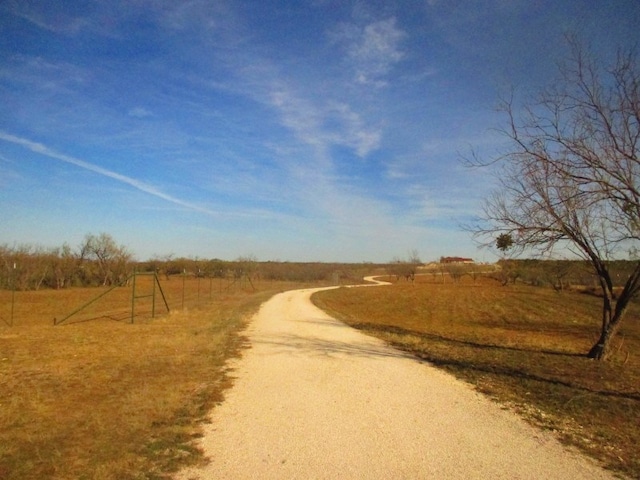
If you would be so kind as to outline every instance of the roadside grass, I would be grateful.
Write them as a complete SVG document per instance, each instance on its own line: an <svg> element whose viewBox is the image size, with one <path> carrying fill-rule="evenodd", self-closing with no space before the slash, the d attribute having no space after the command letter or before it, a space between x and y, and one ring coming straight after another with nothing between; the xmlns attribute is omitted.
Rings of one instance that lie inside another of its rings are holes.
<svg viewBox="0 0 640 480"><path fill-rule="evenodd" d="M124 287L117 289L62 325L53 326L53 317L60 318L99 293L98 289L73 289L57 291L16 292L13 326L9 326L11 292L0 292L0 476L3 480L58 479L164 479L183 466L205 461L195 442L201 434L201 425L210 410L220 401L234 378L226 360L240 354L243 347L242 331L250 315L273 293L302 286L287 282L256 282L252 285L222 283L205 288L194 279L186 280L186 296L182 279L173 279L162 286L173 305L172 312L150 319L150 301L137 301L135 323L130 323L131 289Z"/></svg>
<svg viewBox="0 0 640 480"><path fill-rule="evenodd" d="M538 426L554 431L562 442L579 448L613 470L633 478L640 478L640 319L639 305L632 306L616 344L617 351L610 362L598 362L587 359L585 355L597 338L601 305L599 298L576 292L562 292L520 285L504 287L489 279L479 279L475 282L466 276L460 283L445 283L430 276L417 276L415 285L402 281L389 286L351 289L344 288L320 292L312 296L316 305L348 324L450 372Z"/></svg>

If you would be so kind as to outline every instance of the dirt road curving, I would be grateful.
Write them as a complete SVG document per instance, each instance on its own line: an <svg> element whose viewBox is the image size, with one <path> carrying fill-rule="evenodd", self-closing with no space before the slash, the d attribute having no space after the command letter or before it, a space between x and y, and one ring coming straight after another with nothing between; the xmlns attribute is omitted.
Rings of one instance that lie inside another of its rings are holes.
<svg viewBox="0 0 640 480"><path fill-rule="evenodd" d="M186 470L177 475L180 480L197 479L608 479L615 478L587 459L565 449L548 433L536 430L453 377L408 356L331 318L311 304L310 297L315 290L298 290L279 294L264 304L254 318L247 332L252 347L234 364L236 380L224 403L215 409L201 444L210 460L206 468Z"/></svg>

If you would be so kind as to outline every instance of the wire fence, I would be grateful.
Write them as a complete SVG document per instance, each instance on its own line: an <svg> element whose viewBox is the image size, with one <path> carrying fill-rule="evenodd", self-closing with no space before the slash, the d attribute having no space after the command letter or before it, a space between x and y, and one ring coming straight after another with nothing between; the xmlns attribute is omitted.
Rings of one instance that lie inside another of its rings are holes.
<svg viewBox="0 0 640 480"><path fill-rule="evenodd" d="M0 290L0 328L46 324L65 325L101 320L135 323L174 311L197 307L218 298L242 291L250 292L255 291L253 280L247 276L237 277L202 277L186 274L162 277L154 273L136 273L127 279L124 285L105 287L70 288L57 290L45 289L34 291Z"/></svg>

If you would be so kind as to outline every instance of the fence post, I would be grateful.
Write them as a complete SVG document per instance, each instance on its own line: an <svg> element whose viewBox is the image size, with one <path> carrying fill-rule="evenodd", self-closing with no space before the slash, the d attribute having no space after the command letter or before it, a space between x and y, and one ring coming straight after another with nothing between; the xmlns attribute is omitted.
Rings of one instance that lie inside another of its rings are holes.
<svg viewBox="0 0 640 480"><path fill-rule="evenodd" d="M158 277L157 274L154 274L154 279L158 289L160 292L164 304L167 311L167 312L171 312L163 290Z"/></svg>

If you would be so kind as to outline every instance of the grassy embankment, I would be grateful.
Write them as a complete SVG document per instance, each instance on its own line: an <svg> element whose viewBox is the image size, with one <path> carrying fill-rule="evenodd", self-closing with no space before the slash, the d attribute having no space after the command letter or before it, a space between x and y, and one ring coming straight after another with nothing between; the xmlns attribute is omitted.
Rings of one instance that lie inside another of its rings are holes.
<svg viewBox="0 0 640 480"><path fill-rule="evenodd" d="M224 365L227 359L238 354L242 346L241 332L250 313L275 292L300 286L289 282L254 282L255 289L246 282L213 281L175 278L161 281L172 313L151 319L150 299L137 299L135 323L131 324L131 288L119 287L82 312L58 326L53 326L53 317L60 319L101 292L96 288L53 291L16 292L13 317L11 322L12 292L0 291L0 476L3 480L56 479L160 479L181 466L204 461L194 442L207 413L220 400L233 377ZM151 292L148 280L141 279L137 295ZM166 312L158 295L156 302L158 313Z"/></svg>
<svg viewBox="0 0 640 480"><path fill-rule="evenodd" d="M562 441L578 447L601 461L608 467L634 478L640 478L640 323L640 307L633 305L616 344L616 353L610 362L594 362L584 356L597 338L601 301L596 297L575 292L558 293L550 289L521 286L502 287L497 282L485 279L474 282L467 276L458 284L444 283L429 276L418 276L414 286L402 281L390 286L356 289L341 289L322 292L313 296L317 305L349 324L449 371L539 426L555 431Z"/></svg>

